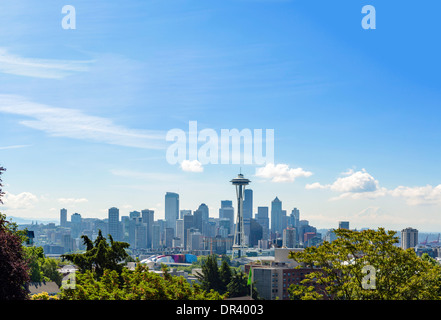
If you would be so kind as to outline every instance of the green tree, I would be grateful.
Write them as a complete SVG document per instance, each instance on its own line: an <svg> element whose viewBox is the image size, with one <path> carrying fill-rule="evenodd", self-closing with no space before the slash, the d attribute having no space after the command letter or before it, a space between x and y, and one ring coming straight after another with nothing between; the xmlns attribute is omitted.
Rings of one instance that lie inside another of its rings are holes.
<svg viewBox="0 0 441 320"><path fill-rule="evenodd" d="M18 231L18 227L16 224L6 220L6 215L0 214L0 300L18 300L27 299L27 292L26 287L29 280L29 270L23 249L22 243L24 240L23 233ZM3 204L2 197L4 194L1 176L6 169L0 166L0 204Z"/></svg>
<svg viewBox="0 0 441 320"><path fill-rule="evenodd" d="M249 294L250 289L248 285L247 286L248 277L244 272L240 271L241 272L235 272L232 275L231 279L227 286L229 297L238 297L250 295Z"/></svg>
<svg viewBox="0 0 441 320"><path fill-rule="evenodd" d="M311 268L312 272L307 275L300 285L291 285L289 291L292 299L344 299L351 300L366 299L383 300L414 299L439 299L440 285L439 277L441 272L441 267L418 257L413 249L404 250L396 245L399 241L394 231L386 232L382 227L377 230L354 231L343 229L334 230L338 238L330 243L325 241L322 245L315 247L309 247L300 252L291 252L289 257L307 267Z"/></svg>
<svg viewBox="0 0 441 320"><path fill-rule="evenodd" d="M216 255L208 255L202 265L202 274L196 277L201 283L203 290L209 290L222 291L222 281L220 277L219 268L217 263L217 259Z"/></svg>
<svg viewBox="0 0 441 320"><path fill-rule="evenodd" d="M52 258L46 258L44 255L44 251L42 247L24 247L26 258L28 262L30 278L30 282L34 282L53 281L59 286L61 286L62 276L58 271L58 264L56 260Z"/></svg>
<svg viewBox="0 0 441 320"><path fill-rule="evenodd" d="M221 300L225 297L212 290L206 291L196 284L191 285L182 277L172 276L165 272L163 277L155 273L149 271L147 267L140 264L132 271L124 268L120 275L114 270L105 269L102 276L99 279L95 276L93 271L88 270L84 273L76 272L76 279L75 288L66 289L62 288L59 298L65 300Z"/></svg>
<svg viewBox="0 0 441 320"><path fill-rule="evenodd" d="M122 261L123 263L129 256L125 249L129 247L129 243L114 241L110 234L109 237L110 245L102 234L101 230L99 230L99 234L93 243L86 235L82 235L83 242L86 247L86 253L63 254L62 258L70 261L79 267L81 273L83 273L88 270L91 271L93 270L98 278L102 276L105 269L114 270L121 274L123 267Z"/></svg>
<svg viewBox="0 0 441 320"><path fill-rule="evenodd" d="M227 287L230 282L231 282L232 276L232 272L227 260L223 260L219 269L219 275L221 283L219 290L221 293L225 293L227 291Z"/></svg>
<svg viewBox="0 0 441 320"><path fill-rule="evenodd" d="M42 262L44 259L44 252L42 247L24 247L24 249L29 268L30 282L42 282L44 279L43 273L41 269Z"/></svg>

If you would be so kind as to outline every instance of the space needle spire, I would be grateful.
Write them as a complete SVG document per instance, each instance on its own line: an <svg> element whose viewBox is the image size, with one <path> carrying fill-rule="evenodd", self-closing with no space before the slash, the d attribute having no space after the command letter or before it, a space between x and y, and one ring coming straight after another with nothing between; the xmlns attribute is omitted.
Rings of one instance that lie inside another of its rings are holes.
<svg viewBox="0 0 441 320"><path fill-rule="evenodd" d="M245 242L244 226L243 219L243 208L244 194L245 186L249 184L251 181L245 178L241 172L238 176L230 181L236 188L237 202L237 211L235 232L234 237L234 241L232 249L232 258L235 259L235 252L237 252L239 259L243 254L246 247Z"/></svg>

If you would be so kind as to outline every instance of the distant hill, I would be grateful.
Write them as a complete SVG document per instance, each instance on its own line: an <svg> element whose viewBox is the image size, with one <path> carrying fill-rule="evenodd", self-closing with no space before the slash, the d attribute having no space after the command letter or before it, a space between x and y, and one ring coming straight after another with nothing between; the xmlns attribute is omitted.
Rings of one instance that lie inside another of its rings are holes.
<svg viewBox="0 0 441 320"><path fill-rule="evenodd" d="M45 224L52 223L59 224L59 221L55 219L47 218L25 218L12 216L8 216L5 218L9 221L11 221L17 223L18 225L29 224L38 222L38 224L42 224L41 223Z"/></svg>

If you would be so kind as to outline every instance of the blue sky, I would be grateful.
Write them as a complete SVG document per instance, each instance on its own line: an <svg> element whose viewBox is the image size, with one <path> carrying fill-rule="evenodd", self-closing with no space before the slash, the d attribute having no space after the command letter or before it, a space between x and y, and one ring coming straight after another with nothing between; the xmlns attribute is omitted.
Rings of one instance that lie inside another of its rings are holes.
<svg viewBox="0 0 441 320"><path fill-rule="evenodd" d="M359 1L241 0L207 1L193 0L121 1L46 1L40 4L22 0L0 3L0 164L8 169L3 177L7 193L2 212L12 216L57 218L62 207L86 217L106 217L108 207L117 206L123 216L133 210L154 209L158 218L163 218L164 195L168 191L180 192L181 209L196 209L203 201L210 207L210 216L217 217L221 199L234 199L235 193L229 182L240 170L253 182L254 206L268 206L277 195L288 213L297 206L302 217L318 228L336 227L339 220L349 220L352 227L380 227L400 229L410 226L426 231L441 231L440 136L441 72L438 13L441 6L437 1ZM197 121L199 129L275 129L274 165L204 165L202 172L187 171L166 161L166 151L171 143L164 140L166 133L174 127L188 132L189 121ZM376 30L363 30L361 8L367 3L376 7ZM67 3L76 8L76 30L66 30L61 27L62 8Z"/></svg>

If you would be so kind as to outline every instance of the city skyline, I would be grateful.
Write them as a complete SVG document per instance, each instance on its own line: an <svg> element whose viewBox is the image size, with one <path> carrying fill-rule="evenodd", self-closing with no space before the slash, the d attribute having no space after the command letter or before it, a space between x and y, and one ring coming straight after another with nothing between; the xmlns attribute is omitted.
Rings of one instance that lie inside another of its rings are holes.
<svg viewBox="0 0 441 320"><path fill-rule="evenodd" d="M350 221L352 228L379 228L401 230L410 227L427 232L441 232L441 175L439 171L441 99L440 63L441 45L434 37L440 29L437 16L441 3L388 2L370 1L378 16L375 30L362 29L364 1L343 0L336 3L314 3L293 0L163 1L129 0L122 6L110 1L75 1L76 29L64 29L62 4L51 1L36 5L29 0L0 3L0 165L8 170L2 175L5 194L0 211L9 216L58 220L60 207L86 217L106 218L109 208L117 207L121 217L134 210L155 210L155 217L165 218L164 195L168 192L179 194L179 208L195 211L202 202L207 205L211 216L217 216L221 200L235 200L235 191L228 181L240 172L253 182L253 216L263 206L271 208L271 202L278 196L288 214L298 207L302 216L318 228L328 228L340 221ZM254 134L258 130L274 133L274 162L221 164L222 155L218 155L218 163L202 163L190 157L181 163L169 164L166 152L173 142L165 140L167 133L175 129L187 135L188 151L200 150L205 141L198 140L196 146L190 145L192 124L197 122L198 132L220 137L223 130L246 130Z"/></svg>

